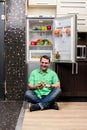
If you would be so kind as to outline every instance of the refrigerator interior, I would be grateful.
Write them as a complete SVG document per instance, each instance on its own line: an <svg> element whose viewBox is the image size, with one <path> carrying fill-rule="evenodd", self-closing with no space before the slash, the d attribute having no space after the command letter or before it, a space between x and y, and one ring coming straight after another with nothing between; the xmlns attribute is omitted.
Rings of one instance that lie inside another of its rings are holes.
<svg viewBox="0 0 87 130"><path fill-rule="evenodd" d="M53 26L53 18L28 18L27 21L27 39L26 37L27 41L26 55L26 59L27 63L29 61L39 61L40 57L43 55L48 55L51 59L52 62L53 53L52 55L53 51L53 30L52 32L53 28L52 30Z"/></svg>

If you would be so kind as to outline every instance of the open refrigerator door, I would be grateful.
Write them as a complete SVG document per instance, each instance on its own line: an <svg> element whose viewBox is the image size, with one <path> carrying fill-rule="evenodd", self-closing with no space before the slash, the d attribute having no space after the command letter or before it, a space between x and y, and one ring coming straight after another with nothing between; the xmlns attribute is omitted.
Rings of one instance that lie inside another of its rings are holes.
<svg viewBox="0 0 87 130"><path fill-rule="evenodd" d="M72 63L76 62L76 53L77 37L77 22L76 18L77 19L76 15L68 15L70 16L65 16L56 18L54 21L54 28L53 26L54 33L53 31L54 37L54 62L67 63Z"/></svg>

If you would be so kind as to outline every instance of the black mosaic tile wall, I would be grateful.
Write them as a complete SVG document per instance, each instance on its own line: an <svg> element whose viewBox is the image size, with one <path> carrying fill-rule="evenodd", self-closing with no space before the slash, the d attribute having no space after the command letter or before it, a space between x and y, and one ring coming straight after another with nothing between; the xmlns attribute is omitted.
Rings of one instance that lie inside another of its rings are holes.
<svg viewBox="0 0 87 130"><path fill-rule="evenodd" d="M4 2L2 1L0 1L0 100L4 100L4 21L2 17L1 17L4 13Z"/></svg>
<svg viewBox="0 0 87 130"><path fill-rule="evenodd" d="M7 92L6 97L8 100L23 100L25 89L26 91L26 71L25 54L25 21L25 0L6 0L6 23L5 40L5 72L6 72L5 76L6 80L6 88Z"/></svg>

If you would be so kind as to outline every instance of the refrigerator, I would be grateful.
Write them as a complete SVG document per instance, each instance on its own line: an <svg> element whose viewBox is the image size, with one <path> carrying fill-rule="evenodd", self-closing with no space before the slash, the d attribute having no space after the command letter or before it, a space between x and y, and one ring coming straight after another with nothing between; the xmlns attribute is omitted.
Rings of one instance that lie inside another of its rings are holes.
<svg viewBox="0 0 87 130"><path fill-rule="evenodd" d="M65 16L57 17L49 16L27 16L26 19L26 61L28 69L28 76L32 70L38 67L40 58L43 55L47 55L50 57L51 63L50 67L55 70L55 63L75 63L76 61L76 57L77 35L77 16L75 15L69 15Z"/></svg>

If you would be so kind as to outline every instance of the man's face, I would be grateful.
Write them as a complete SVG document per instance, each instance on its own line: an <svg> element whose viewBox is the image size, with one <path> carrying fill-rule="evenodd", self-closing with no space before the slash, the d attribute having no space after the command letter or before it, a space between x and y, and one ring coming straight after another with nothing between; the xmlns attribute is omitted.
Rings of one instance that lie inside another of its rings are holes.
<svg viewBox="0 0 87 130"><path fill-rule="evenodd" d="M48 59L42 58L42 60L40 62L40 67L42 71L46 71L50 64Z"/></svg>

